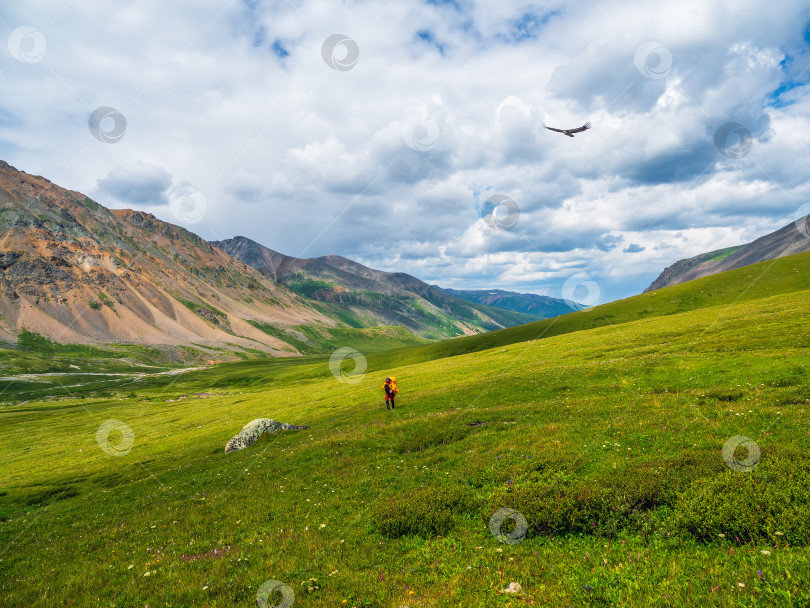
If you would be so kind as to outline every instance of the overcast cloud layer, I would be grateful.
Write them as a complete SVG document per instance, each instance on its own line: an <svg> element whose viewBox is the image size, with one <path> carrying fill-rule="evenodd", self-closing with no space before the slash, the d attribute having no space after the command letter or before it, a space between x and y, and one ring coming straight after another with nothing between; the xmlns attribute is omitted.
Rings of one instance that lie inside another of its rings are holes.
<svg viewBox="0 0 810 608"><path fill-rule="evenodd" d="M810 95L810 10L805 3L757 0L637 2L397 1L146 0L135 3L30 1L1 9L0 158L25 171L86 193L108 207L142 209L212 240L244 235L285 254L306 257L337 253L379 269L407 272L446 287L511 289L561 297L581 283L576 297L602 302L640 292L666 266L684 257L750 240L791 222L810 200ZM543 129L543 123L570 129L588 120L594 128L573 138ZM515 201L497 206L494 221L483 218L482 205L495 194ZM718 147L714 136L725 123L736 123Z"/></svg>

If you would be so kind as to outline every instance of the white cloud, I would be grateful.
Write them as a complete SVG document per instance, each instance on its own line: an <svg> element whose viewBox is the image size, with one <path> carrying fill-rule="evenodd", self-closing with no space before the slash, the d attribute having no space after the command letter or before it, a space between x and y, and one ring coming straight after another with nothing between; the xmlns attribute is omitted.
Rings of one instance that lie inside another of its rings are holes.
<svg viewBox="0 0 810 608"><path fill-rule="evenodd" d="M180 187L193 188L205 199L204 216L189 227L209 239L242 234L291 255L341 254L373 267L410 272L428 281L459 287L515 288L559 297L564 279L580 270L592 276L607 299L639 292L665 266L682 257L747 240L792 221L794 211L807 200L809 102L802 68L810 58L803 36L810 12L799 3L737 2L733 8L697 0L643 5L627 0L537 5L523 1L385 2L177 0L171 3L144 2L104 11L88 0L58 6L34 0L5 9L3 35L25 25L37 28L48 41L44 57L36 63L22 63L5 49L1 65L4 93L0 101L0 157L19 168L97 197L102 204L138 206L176 223L167 198ZM508 195L520 205L521 218L512 232L495 231L479 218L477 207L491 194ZM102 144L88 130L87 118L99 106L111 106L126 116L127 131L118 143ZM361 53L353 70L333 70L321 59L321 43L334 32L353 37ZM726 158L715 149L714 132L725 122L739 122L751 131L754 145L743 159ZM672 64L664 79L645 78L633 63L636 49L653 40L671 51ZM543 129L541 123L569 127L591 120L593 129L572 139Z"/></svg>

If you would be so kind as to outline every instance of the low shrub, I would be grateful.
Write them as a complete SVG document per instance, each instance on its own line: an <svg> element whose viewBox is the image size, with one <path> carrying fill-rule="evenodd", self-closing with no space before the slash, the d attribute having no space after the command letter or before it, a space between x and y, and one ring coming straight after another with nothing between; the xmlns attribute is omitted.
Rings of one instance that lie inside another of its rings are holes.
<svg viewBox="0 0 810 608"><path fill-rule="evenodd" d="M624 530L641 531L648 528L652 513L675 502L681 492L696 480L705 479L722 471L723 462L693 454L663 461L653 460L641 462L598 476L575 471L570 467L562 465L564 458L556 465L545 462L534 471L494 490L489 497L489 505L493 511L503 507L514 508L521 512L529 523L529 536L542 534L588 533L613 536Z"/></svg>
<svg viewBox="0 0 810 608"><path fill-rule="evenodd" d="M435 486L420 488L410 493L398 495L385 500L376 506L372 515L372 527L386 537L395 538L407 535L419 535L425 537L431 537L437 535L445 535L455 526L455 516L472 511L476 505L471 493L462 487Z"/></svg>
<svg viewBox="0 0 810 608"><path fill-rule="evenodd" d="M729 468L712 478L694 481L679 495L676 505L679 527L704 540L717 539L721 533L727 538L738 539L743 542L780 538L795 545L810 545L810 461L806 457L786 455L771 455L762 458L756 468L749 472L735 471Z"/></svg>
<svg viewBox="0 0 810 608"><path fill-rule="evenodd" d="M463 427L451 427L443 425L438 425L418 427L414 425L414 428L406 427L400 430L400 435L396 443L396 450L402 454L410 452L418 452L436 446L449 444L462 440L468 435L469 431Z"/></svg>

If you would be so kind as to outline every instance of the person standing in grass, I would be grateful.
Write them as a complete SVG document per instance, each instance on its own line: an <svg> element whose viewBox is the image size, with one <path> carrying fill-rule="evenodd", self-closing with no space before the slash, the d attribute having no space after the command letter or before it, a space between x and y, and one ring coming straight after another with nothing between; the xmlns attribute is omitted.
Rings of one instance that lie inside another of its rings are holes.
<svg viewBox="0 0 810 608"><path fill-rule="evenodd" d="M385 393L385 401L387 409L394 409L395 405L395 397L398 391L396 382L396 378L392 377L386 377L385 381L383 385L383 389Z"/></svg>

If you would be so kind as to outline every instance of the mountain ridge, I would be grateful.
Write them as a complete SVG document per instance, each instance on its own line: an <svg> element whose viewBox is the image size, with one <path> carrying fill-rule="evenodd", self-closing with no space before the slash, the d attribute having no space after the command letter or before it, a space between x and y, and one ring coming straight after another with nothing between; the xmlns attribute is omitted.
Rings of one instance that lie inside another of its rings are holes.
<svg viewBox="0 0 810 608"><path fill-rule="evenodd" d="M539 319L549 318L572 312L577 309L571 307L564 299L534 294L528 294L505 290L494 289L486 290L461 290L450 288L440 288L452 295L475 302L532 315Z"/></svg>
<svg viewBox="0 0 810 608"><path fill-rule="evenodd" d="M776 231L762 236L748 243L704 253L678 261L664 269L658 277L645 289L643 293L745 266L803 252L810 251L810 214L793 222Z"/></svg>
<svg viewBox="0 0 810 608"><path fill-rule="evenodd" d="M250 267L235 260L186 229L161 221L151 214L135 210L110 210L80 193L61 188L44 178L30 175L2 162L0 169L0 229L3 235L0 250L0 339L13 342L23 327L58 341L77 343L125 343L233 350L251 349L273 355L298 354L283 340L259 330L247 321L253 317L288 325L312 323L330 326L336 322L316 311L294 293L271 282Z"/></svg>
<svg viewBox="0 0 810 608"><path fill-rule="evenodd" d="M402 324L421 337L434 338L473 334L536 320L533 316L466 301L446 293L442 290L406 273L376 270L342 256L330 255L313 258L297 258L282 254L246 237L239 236L211 243L300 295L314 300L324 306L323 311L331 310L347 315L357 323Z"/></svg>
<svg viewBox="0 0 810 608"><path fill-rule="evenodd" d="M30 175L0 160L0 341L15 342L24 329L58 342L85 344L119 343L173 347L176 352L189 350L215 358L251 355L286 356L324 352L325 345L354 340L370 348L417 343L422 340L473 334L535 320L527 315L469 304L406 274L378 271L338 255L324 256L310 260L294 259L257 244L247 248L258 257L249 261L263 268L263 273L180 226L161 221L150 213L128 209L111 210L81 193L61 188L43 177Z"/></svg>

